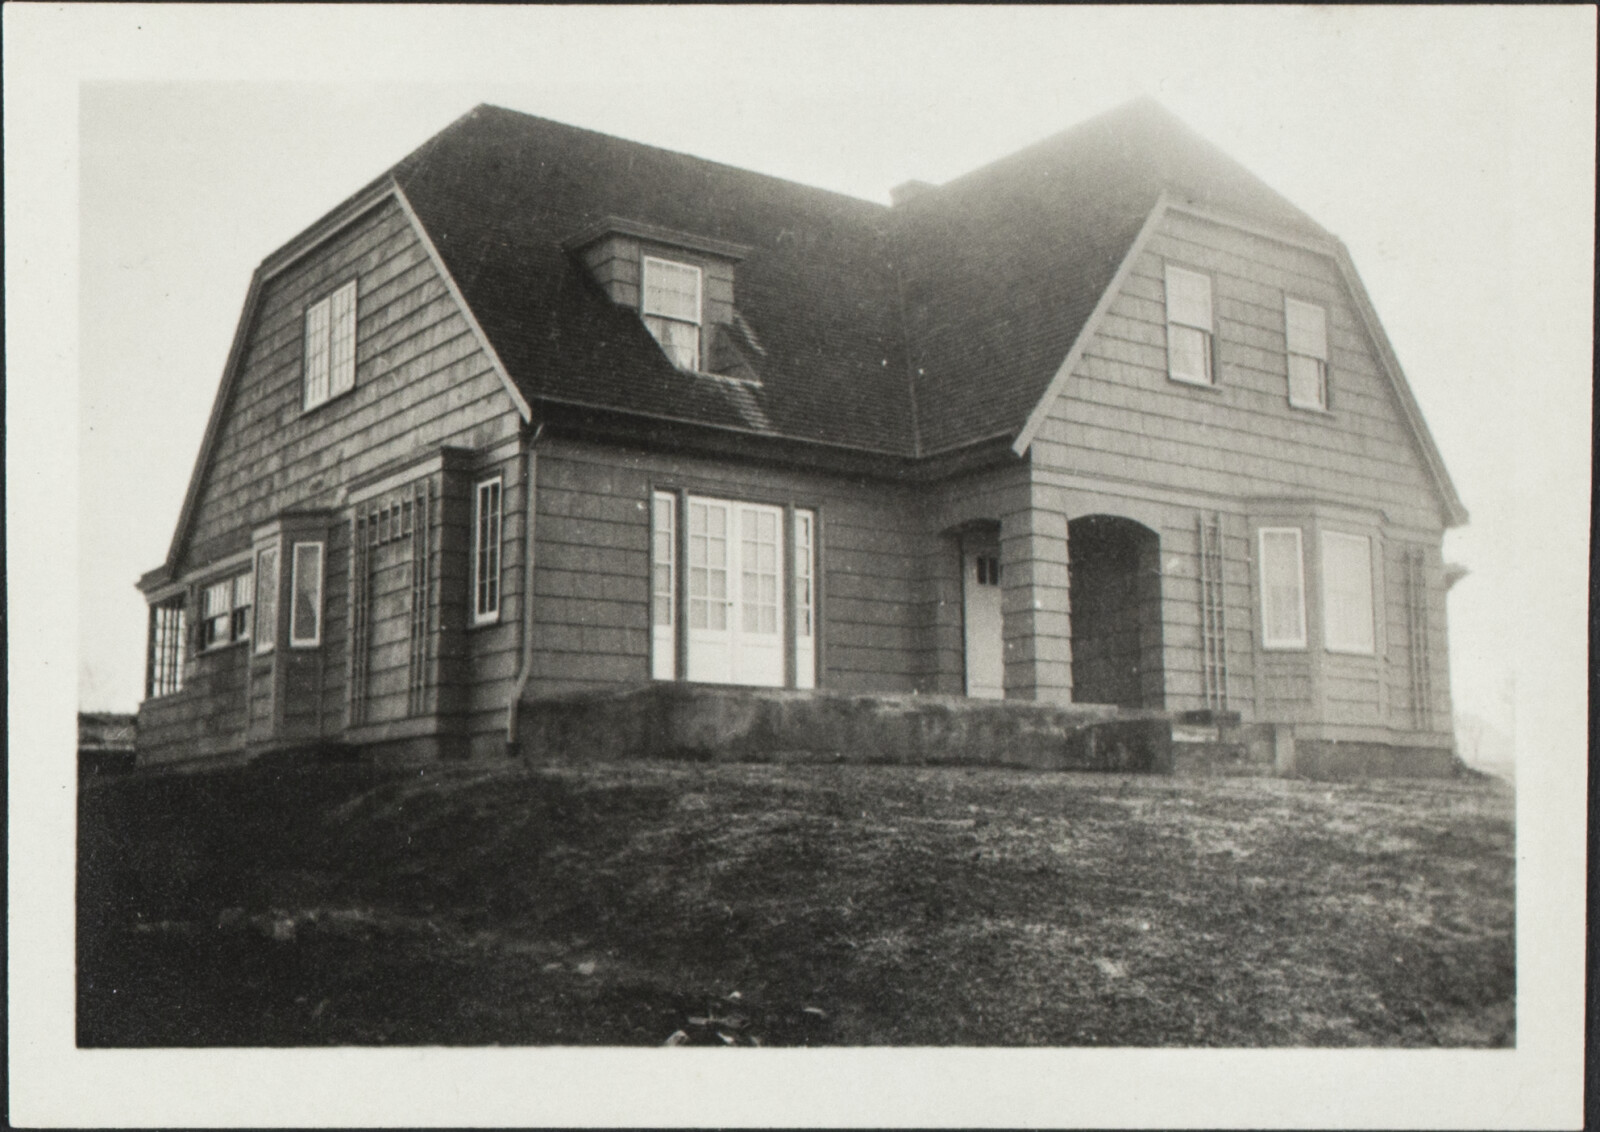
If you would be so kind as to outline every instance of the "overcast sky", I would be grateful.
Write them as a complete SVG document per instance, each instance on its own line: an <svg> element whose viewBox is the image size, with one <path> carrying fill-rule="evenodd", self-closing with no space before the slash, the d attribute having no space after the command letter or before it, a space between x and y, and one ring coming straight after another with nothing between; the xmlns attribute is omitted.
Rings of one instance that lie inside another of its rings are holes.
<svg viewBox="0 0 1600 1132"><path fill-rule="evenodd" d="M1592 8L578 9L6 5L8 563L12 754L12 845L32 812L67 837L27 840L29 869L11 872L12 921L39 925L47 954L71 955L71 758L37 759L42 733L69 752L71 705L131 711L141 694L145 614L133 581L164 558L253 266L317 217L470 107L484 101L880 201L904 179L943 181L1138 95L1150 94L1346 241L1473 520L1447 538L1446 555L1473 571L1449 598L1456 702L1508 726L1512 681L1520 752L1518 834L1519 922L1571 927L1518 973L1519 1015L1516 1104L1548 1098L1573 1070L1527 1024L1535 1005L1580 1032L1582 841L1594 189L1595 17ZM1451 1105L1480 1125L1503 1122L1479 1092L1491 1076L1470 1067L1452 1076L1403 1077L1413 1122L1430 1124ZM13 981L11 1003L61 1048L70 1048L70 964ZM123 1104L155 1064L136 1061L115 1089L56 1092L86 1104ZM1356 1106L1378 1095L1296 1070L1296 1086ZM312 1123L338 1123L343 1080L336 1068L317 1093ZM388 1087L411 1108L449 1101L399 1074ZM1303 1109L1241 1109L1280 1127ZM1055 1110L1015 1108L1015 1122L1049 1121ZM117 1107L95 1110L79 1123L114 1123ZM857 1099L899 1096L857 1081Z"/></svg>
<svg viewBox="0 0 1600 1132"><path fill-rule="evenodd" d="M1583 499L1589 364L1593 55L1574 10L985 10L719 10L633 12L413 13L413 22L441 22L429 85L397 84L384 38L347 53L361 17L323 12L235 16L240 35L263 43L262 59L224 68L188 55L176 67L156 49L141 68L157 80L87 83L81 93L80 451L86 476L80 513L81 697L84 708L132 710L143 691L144 607L131 582L163 559L252 270L263 256L471 106L485 101L880 201L906 178L941 182L1142 93L1151 95L1342 237L1351 249L1473 520L1447 539L1447 556L1472 570L1450 597L1456 701L1509 729L1516 661L1506 644L1553 611L1524 605L1531 576L1546 577L1560 554L1574 555L1546 581L1581 585L1583 531L1547 509L1551 492ZM288 79L364 72L374 80L318 85Z"/></svg>

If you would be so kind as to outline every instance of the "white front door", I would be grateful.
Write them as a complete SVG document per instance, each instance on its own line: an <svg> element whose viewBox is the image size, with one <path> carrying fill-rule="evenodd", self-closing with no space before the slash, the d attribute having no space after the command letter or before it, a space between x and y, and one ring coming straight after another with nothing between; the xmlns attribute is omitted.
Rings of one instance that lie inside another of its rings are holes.
<svg viewBox="0 0 1600 1132"><path fill-rule="evenodd" d="M688 500L688 680L701 682L774 686L784 685L783 596L780 572L781 508L691 496Z"/></svg>
<svg viewBox="0 0 1600 1132"><path fill-rule="evenodd" d="M1004 653L999 554L997 548L965 545L963 549L963 595L965 643L966 695L978 698L1003 698Z"/></svg>

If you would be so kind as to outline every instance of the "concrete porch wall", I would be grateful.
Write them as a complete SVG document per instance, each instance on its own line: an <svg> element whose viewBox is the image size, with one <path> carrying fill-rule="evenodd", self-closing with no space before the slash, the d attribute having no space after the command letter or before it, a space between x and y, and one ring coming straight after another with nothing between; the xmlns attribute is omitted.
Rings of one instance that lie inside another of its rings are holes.
<svg viewBox="0 0 1600 1132"><path fill-rule="evenodd" d="M1043 769L1166 772L1171 769L1171 721L1160 713L1131 712L1100 705L1059 705L940 696L872 695L659 683L525 702L518 754L535 759L607 760L653 758L764 762L784 761L935 765L990 765Z"/></svg>

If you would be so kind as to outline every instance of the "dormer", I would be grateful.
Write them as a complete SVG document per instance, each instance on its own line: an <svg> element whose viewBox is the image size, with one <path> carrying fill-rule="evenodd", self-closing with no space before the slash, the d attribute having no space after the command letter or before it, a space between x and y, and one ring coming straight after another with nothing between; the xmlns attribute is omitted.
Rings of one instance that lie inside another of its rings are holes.
<svg viewBox="0 0 1600 1132"><path fill-rule="evenodd" d="M564 241L614 303L635 310L673 364L686 371L752 376L751 358L735 344L741 342L760 353L734 307L735 266L751 250L746 246L617 217L608 217Z"/></svg>

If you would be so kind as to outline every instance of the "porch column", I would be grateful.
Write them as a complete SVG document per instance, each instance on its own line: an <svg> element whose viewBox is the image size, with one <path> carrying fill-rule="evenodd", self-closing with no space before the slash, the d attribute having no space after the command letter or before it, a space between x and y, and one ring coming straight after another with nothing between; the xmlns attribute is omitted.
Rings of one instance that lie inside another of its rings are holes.
<svg viewBox="0 0 1600 1132"><path fill-rule="evenodd" d="M1059 703L1072 702L1071 623L1068 583L1068 533L1066 513L1053 489L1039 485L1023 487L1010 497L1001 519L1001 572L1004 652L1004 689L1006 698Z"/></svg>

